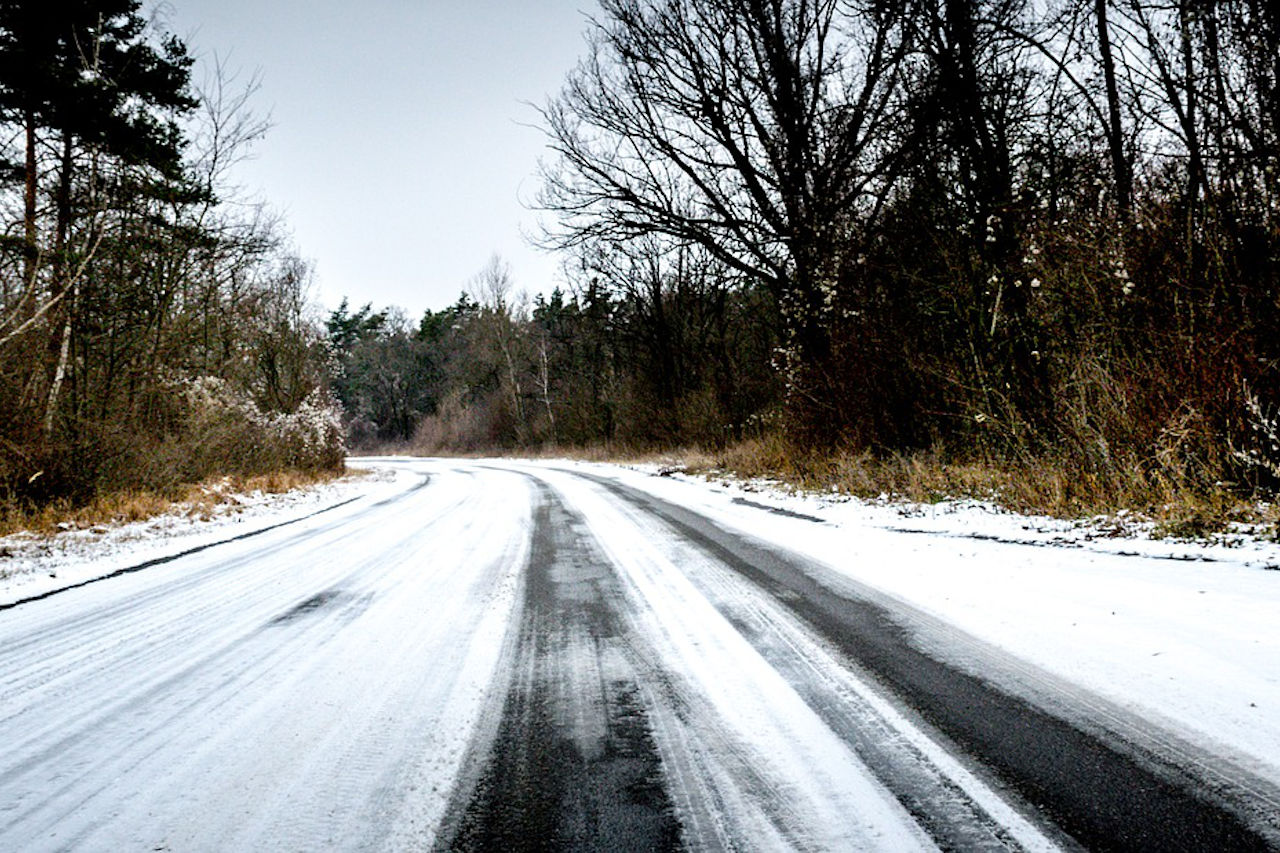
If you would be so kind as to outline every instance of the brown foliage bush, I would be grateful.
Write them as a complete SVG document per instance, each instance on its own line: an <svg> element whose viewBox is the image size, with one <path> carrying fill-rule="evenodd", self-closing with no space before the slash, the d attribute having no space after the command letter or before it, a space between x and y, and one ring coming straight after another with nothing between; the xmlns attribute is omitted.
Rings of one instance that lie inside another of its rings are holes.
<svg viewBox="0 0 1280 853"><path fill-rule="evenodd" d="M24 449L8 439L0 463L0 500L10 513L26 514L45 505L66 512L112 494L143 493L170 494L184 485L222 476L250 477L285 470L320 473L343 470L346 452L338 407L322 390L313 391L292 413L265 412L247 395L219 378L203 377L167 384L167 393L157 392L148 409L150 416L129 422L101 421L81 423L75 433L61 432L49 440L37 434Z"/></svg>

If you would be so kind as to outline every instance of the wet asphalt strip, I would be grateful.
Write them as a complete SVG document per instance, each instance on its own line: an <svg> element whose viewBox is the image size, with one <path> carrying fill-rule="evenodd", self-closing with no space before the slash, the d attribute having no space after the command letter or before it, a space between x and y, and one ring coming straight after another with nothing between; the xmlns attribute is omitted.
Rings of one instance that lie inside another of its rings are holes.
<svg viewBox="0 0 1280 853"><path fill-rule="evenodd" d="M837 592L819 583L801 561L781 551L727 531L694 512L601 477L574 472L666 523L674 532L762 588L861 667L874 674L897 697L1077 843L1091 850L1142 851L1247 851L1276 849L1256 830L1209 792L1202 790L1179 769L1137 760L1128 745L1112 744L927 654L913 641L911 632L880 604Z"/></svg>
<svg viewBox="0 0 1280 853"><path fill-rule="evenodd" d="M566 508L548 487L538 482L530 556L510 683L491 750L474 758L484 763L479 773L463 773L476 780L470 790L456 791L436 846L440 850L472 851L681 850L680 826L664 783L661 762L639 694L642 675L631 662L624 624L609 604L623 595L607 559L595 549L582 521Z"/></svg>

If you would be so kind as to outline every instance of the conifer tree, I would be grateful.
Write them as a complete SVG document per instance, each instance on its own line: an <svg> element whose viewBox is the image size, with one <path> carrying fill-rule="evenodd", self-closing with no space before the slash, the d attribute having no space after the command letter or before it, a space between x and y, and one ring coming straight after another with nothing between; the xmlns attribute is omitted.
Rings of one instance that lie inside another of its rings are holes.
<svg viewBox="0 0 1280 853"><path fill-rule="evenodd" d="M177 118L197 105L188 88L192 60L181 40L168 36L155 40L136 0L0 0L0 119L22 127L24 143L23 301L27 312L48 311L55 359L45 410L45 433L51 432L60 393L69 365L69 349L76 318L77 289L69 259L69 239L76 214L74 192L81 164L76 154L90 152L90 169L100 168L102 159L152 172L163 180L178 178L183 141ZM45 157L42 145L54 149L53 246L41 247L39 201ZM50 257L47 289L42 294L37 282L39 259L46 254Z"/></svg>

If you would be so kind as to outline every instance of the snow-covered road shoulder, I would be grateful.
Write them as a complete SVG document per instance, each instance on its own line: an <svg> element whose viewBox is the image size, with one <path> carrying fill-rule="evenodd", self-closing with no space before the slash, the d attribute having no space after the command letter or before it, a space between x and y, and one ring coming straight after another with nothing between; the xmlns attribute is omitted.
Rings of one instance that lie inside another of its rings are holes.
<svg viewBox="0 0 1280 853"><path fill-rule="evenodd" d="M411 487L419 477L402 468L374 467L373 463L353 458L350 475L336 481L278 494L255 492L233 495L203 518L195 517L178 506L173 512L142 521L65 530L51 537L22 532L0 538L0 607L76 586L143 564L152 563L231 539L295 522L342 507L376 501Z"/></svg>

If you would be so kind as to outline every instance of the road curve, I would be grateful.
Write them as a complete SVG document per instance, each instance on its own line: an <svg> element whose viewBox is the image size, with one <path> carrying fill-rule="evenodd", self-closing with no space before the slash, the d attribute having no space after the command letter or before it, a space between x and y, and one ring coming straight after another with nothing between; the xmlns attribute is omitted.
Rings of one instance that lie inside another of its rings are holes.
<svg viewBox="0 0 1280 853"><path fill-rule="evenodd" d="M597 473L547 464L395 460L396 488L298 521L0 611L0 850L340 849L345 850L926 850L1265 850L1280 840L1274 789L1081 692L1058 683L905 605L772 544Z"/></svg>

